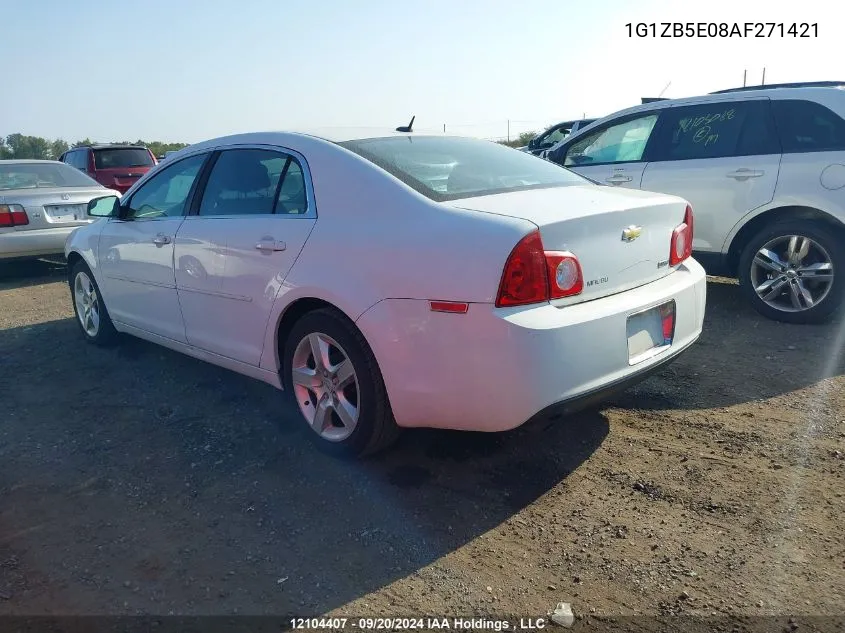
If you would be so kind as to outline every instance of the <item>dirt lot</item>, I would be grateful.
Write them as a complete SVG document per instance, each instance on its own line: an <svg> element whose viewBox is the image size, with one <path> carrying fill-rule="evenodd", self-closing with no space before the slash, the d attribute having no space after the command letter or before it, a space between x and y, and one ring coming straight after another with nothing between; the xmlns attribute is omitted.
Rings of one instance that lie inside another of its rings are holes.
<svg viewBox="0 0 845 633"><path fill-rule="evenodd" d="M684 358L602 410L496 435L409 431L389 455L361 463L338 462L315 451L282 395L270 387L132 338L113 351L84 344L73 319L62 265L0 265L0 614L106 613L110 614L469 615L477 613L542 617L558 601L570 601L577 614L842 614L845 609L845 481L844 326L796 327L765 321L742 304L735 284L710 282L705 336Z"/></svg>

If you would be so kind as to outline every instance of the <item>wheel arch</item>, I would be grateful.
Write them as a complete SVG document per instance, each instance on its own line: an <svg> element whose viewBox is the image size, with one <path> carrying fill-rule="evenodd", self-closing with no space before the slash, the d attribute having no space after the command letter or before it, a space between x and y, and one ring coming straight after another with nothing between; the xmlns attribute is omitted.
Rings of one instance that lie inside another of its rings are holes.
<svg viewBox="0 0 845 633"><path fill-rule="evenodd" d="M85 258L78 252L73 250L68 253L66 257L67 265L67 271L68 281L71 282L72 281L71 277L73 269L80 260L86 263Z"/></svg>
<svg viewBox="0 0 845 633"><path fill-rule="evenodd" d="M840 232L845 230L845 224L830 213L812 207L797 205L774 208L761 213L753 217L738 230L731 241L726 254L725 262L730 275L736 276L738 272L739 262L742 252L751 239L766 226L784 221L806 221L828 225L833 229Z"/></svg>
<svg viewBox="0 0 845 633"><path fill-rule="evenodd" d="M320 309L331 309L343 317L352 326L360 331L355 322L346 312L330 301L315 296L305 296L292 301L281 313L275 328L275 339L274 350L276 363L283 386L286 377L284 373L285 369L283 365L284 346L291 331L297 321L307 313Z"/></svg>

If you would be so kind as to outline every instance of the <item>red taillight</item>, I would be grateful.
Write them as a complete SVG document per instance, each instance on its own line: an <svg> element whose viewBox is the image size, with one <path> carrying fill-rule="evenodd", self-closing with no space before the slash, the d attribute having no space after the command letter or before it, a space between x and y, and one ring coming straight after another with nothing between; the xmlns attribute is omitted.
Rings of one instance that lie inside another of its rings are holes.
<svg viewBox="0 0 845 633"><path fill-rule="evenodd" d="M672 234L670 246L670 255L669 262L671 266L677 265L692 255L693 227L694 222L692 208L688 205L686 209L683 223L676 227Z"/></svg>
<svg viewBox="0 0 845 633"><path fill-rule="evenodd" d="M573 253L563 252L545 251L539 231L535 230L523 238L514 248L505 265L495 306L500 307L510 307L537 303L578 294L583 290L583 278L579 262Z"/></svg>
<svg viewBox="0 0 845 633"><path fill-rule="evenodd" d="M28 216L22 206L14 204L6 205L0 205L0 227L21 226L29 224Z"/></svg>

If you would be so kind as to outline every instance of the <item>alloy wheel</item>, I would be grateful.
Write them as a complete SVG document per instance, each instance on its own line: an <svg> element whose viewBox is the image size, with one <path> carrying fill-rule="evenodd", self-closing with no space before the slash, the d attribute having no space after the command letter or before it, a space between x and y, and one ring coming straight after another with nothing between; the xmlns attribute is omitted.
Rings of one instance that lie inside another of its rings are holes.
<svg viewBox="0 0 845 633"><path fill-rule="evenodd" d="M83 329L90 337L95 337L99 331L100 323L100 309L99 298L96 289L89 276L84 272L78 272L75 278L74 285L74 296L77 314L78 318Z"/></svg>
<svg viewBox="0 0 845 633"><path fill-rule="evenodd" d="M784 235L770 240L759 249L751 263L750 278L751 284L759 298L772 308L785 312L800 312L813 308L825 299L833 286L834 272L832 260L827 251L817 242L809 237L798 235Z"/></svg>
<svg viewBox="0 0 845 633"><path fill-rule="evenodd" d="M354 432L360 415L359 386L357 375L348 355L338 342L324 333L311 332L298 343L292 358L291 376L294 394L301 412L312 429L324 439L334 442L344 441Z"/></svg>

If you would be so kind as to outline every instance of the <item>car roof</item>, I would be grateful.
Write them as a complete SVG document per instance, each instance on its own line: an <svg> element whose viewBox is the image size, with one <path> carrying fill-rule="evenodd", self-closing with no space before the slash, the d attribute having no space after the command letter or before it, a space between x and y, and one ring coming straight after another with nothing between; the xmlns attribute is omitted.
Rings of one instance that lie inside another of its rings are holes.
<svg viewBox="0 0 845 633"><path fill-rule="evenodd" d="M174 155L185 155L215 147L231 145L275 145L284 146L294 141L299 141L299 145L310 142L327 142L337 144L349 141L382 138L458 137L462 135L439 132L400 132L379 127L349 127L343 128L314 128L303 130L251 132L241 133L218 137L191 144L180 150L176 151Z"/></svg>
<svg viewBox="0 0 845 633"><path fill-rule="evenodd" d="M130 145L114 143L103 143L101 144L97 144L83 145L71 148L67 151L71 151L77 149L85 149L89 148L94 149L147 149L147 147L143 145L138 145L134 144Z"/></svg>
<svg viewBox="0 0 845 633"><path fill-rule="evenodd" d="M784 87L760 88L752 90L721 91L714 93L689 97L670 99L636 105L613 113L598 120L602 121L628 114L632 114L643 111L657 110L682 105L688 105L713 102L728 102L759 99L764 96L773 99L792 99L796 98L812 100L817 97L822 98L830 95L836 91L842 93L845 87L830 87L808 86L790 87Z"/></svg>

